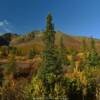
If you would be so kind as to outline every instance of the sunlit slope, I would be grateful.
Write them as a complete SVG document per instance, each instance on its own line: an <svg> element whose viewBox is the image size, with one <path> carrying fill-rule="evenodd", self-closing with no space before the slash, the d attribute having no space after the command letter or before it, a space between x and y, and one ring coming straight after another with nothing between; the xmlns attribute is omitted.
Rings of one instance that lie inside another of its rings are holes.
<svg viewBox="0 0 100 100"><path fill-rule="evenodd" d="M35 37L31 39L27 39L27 36L22 36L12 39L11 44L12 45L23 49L28 52L31 48L35 48L39 51L43 50L44 46L43 32L38 32L40 33L35 33ZM72 49L72 48L77 50L80 51L82 47L82 43L84 38L86 40L87 48L89 48L90 44L90 38L84 37L73 36L65 34L61 32L56 32L56 36L54 37L56 37L55 44L57 46L59 46L61 37L63 37L63 42L66 48L71 49ZM96 47L98 52L100 52L100 40L99 39L95 39L96 43Z"/></svg>

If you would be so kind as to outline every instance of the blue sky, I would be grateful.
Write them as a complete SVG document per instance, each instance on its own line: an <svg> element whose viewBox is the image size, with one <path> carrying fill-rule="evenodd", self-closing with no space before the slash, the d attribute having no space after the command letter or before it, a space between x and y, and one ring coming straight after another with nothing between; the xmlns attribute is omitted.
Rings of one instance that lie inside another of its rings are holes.
<svg viewBox="0 0 100 100"><path fill-rule="evenodd" d="M0 0L0 33L7 32L21 33L25 33L34 30L44 30L45 28L45 18L50 11L52 13L55 25L55 29L58 31L63 31L61 32L67 33L72 35L76 35L81 36L79 35L86 36L92 36L98 38L100 38L100 0Z"/></svg>

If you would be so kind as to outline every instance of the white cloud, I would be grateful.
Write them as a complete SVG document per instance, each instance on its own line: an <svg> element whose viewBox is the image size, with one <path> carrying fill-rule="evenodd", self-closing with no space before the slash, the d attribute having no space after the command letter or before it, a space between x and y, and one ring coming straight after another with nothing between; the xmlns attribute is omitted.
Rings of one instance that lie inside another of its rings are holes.
<svg viewBox="0 0 100 100"><path fill-rule="evenodd" d="M0 27L4 25L4 22L1 21L0 23Z"/></svg>
<svg viewBox="0 0 100 100"><path fill-rule="evenodd" d="M9 25L9 22L6 20L2 20L4 21L0 21L0 25L1 27L7 25Z"/></svg>
<svg viewBox="0 0 100 100"><path fill-rule="evenodd" d="M5 19L6 20L0 21L0 29L4 31L5 32L12 32L12 26L9 22L9 21Z"/></svg>

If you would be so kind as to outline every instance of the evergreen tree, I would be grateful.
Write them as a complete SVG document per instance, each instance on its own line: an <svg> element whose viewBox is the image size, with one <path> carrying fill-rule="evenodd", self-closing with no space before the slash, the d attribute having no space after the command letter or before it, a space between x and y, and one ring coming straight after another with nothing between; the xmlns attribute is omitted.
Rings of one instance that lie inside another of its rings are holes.
<svg viewBox="0 0 100 100"><path fill-rule="evenodd" d="M99 63L99 57L97 51L96 50L95 41L91 36L91 44L90 51L88 56L87 61L88 66L94 66L94 67L98 65Z"/></svg>
<svg viewBox="0 0 100 100"><path fill-rule="evenodd" d="M46 74L47 72L47 74L50 73L54 73L56 76L56 74L61 72L59 72L60 70L59 69L60 65L59 67L60 57L58 57L59 53L57 49L56 50L54 46L55 40L55 36L54 25L52 23L52 17L50 13L47 17L47 22L46 31L44 33L46 47L43 54L43 62L44 60L42 70L41 74L42 72Z"/></svg>
<svg viewBox="0 0 100 100"><path fill-rule="evenodd" d="M52 15L50 13L47 17L47 19L46 23L47 23L46 27L46 31L44 33L44 38L46 46L46 48L49 48L47 49L54 47L55 36L54 25L52 22Z"/></svg>
<svg viewBox="0 0 100 100"><path fill-rule="evenodd" d="M87 47L86 40L84 38L82 41L82 52L85 53L87 52Z"/></svg>
<svg viewBox="0 0 100 100"><path fill-rule="evenodd" d="M44 95L50 98L51 96L49 95L54 95L53 90L54 92L55 83L57 82L61 82L60 79L61 81L63 74L62 76L63 72L62 63L60 54L58 50L54 48L56 47L54 47L55 41L55 34L54 27L52 23L52 16L49 14L47 17L47 22L46 31L44 33L46 47L43 53L43 63L39 71L39 74L38 75L41 80L42 80L45 87L45 90Z"/></svg>

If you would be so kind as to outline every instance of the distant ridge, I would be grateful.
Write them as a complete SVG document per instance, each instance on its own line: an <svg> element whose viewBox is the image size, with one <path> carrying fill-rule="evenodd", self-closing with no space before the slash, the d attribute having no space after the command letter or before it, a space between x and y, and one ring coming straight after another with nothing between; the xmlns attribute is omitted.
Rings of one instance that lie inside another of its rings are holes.
<svg viewBox="0 0 100 100"><path fill-rule="evenodd" d="M28 47L29 49L33 47L35 45L42 47L44 45L43 41L44 43L43 38L43 32L37 31L38 32L34 31L36 32L31 32L26 34L22 36L23 35L12 38L11 43L10 41L10 45L17 46L21 48L25 48ZM59 46L60 39L63 35L63 42L66 48L72 48L78 50L78 51L81 50L82 42L84 38L86 41L87 46L89 47L90 42L90 38L88 37L74 36L66 34L62 32L56 32L56 37L55 35L56 38L55 45L58 45ZM100 40L99 39L95 39L96 43L97 51L100 52Z"/></svg>

